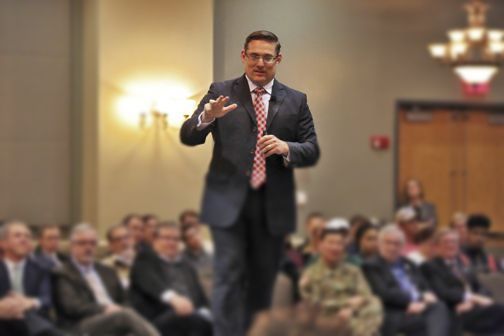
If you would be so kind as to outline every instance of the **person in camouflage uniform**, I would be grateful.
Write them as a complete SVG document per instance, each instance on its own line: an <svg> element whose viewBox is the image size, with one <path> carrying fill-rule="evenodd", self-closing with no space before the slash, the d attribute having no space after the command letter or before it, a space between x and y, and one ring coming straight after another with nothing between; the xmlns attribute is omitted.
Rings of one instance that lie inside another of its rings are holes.
<svg viewBox="0 0 504 336"><path fill-rule="evenodd" d="M381 303L377 297L373 295L360 269L355 266L345 262L345 243L348 230L344 227L327 227L321 232L320 251L320 258L304 272L300 282L301 295L304 301L319 308L322 315L326 317L331 316L344 322L348 325L353 336L368 336L377 335L383 319L383 312Z"/></svg>

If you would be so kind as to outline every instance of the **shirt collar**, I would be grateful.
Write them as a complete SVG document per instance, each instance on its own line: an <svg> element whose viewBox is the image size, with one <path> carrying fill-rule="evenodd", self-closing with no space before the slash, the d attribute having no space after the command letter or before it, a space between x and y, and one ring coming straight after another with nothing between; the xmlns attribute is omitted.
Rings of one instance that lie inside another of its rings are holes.
<svg viewBox="0 0 504 336"><path fill-rule="evenodd" d="M264 86L263 87L268 94L271 95L274 82L274 77L271 81ZM251 92L257 88L258 86L251 81L247 75L245 75L246 78L249 86L250 92Z"/></svg>
<svg viewBox="0 0 504 336"><path fill-rule="evenodd" d="M94 271L94 265L92 264L88 266L84 265L83 265L78 262L73 258L72 257L72 261L73 263L82 274L87 274Z"/></svg>
<svg viewBox="0 0 504 336"><path fill-rule="evenodd" d="M4 259L7 266L12 272L17 265L18 265L23 269L26 262L26 258L25 258L18 262L17 263L6 258Z"/></svg>

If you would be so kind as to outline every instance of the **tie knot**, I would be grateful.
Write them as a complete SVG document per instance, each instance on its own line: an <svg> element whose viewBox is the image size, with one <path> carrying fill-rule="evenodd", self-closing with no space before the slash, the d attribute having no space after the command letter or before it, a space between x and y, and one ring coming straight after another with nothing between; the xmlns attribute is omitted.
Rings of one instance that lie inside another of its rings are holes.
<svg viewBox="0 0 504 336"><path fill-rule="evenodd" d="M262 87L256 87L253 91L256 95L261 96L265 93L266 93L266 90Z"/></svg>

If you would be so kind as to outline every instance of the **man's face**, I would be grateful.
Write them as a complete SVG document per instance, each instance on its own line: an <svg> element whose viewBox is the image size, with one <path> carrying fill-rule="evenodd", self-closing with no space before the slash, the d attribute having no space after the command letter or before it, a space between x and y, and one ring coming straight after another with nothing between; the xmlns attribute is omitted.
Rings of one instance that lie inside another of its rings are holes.
<svg viewBox="0 0 504 336"><path fill-rule="evenodd" d="M203 241L201 237L200 231L198 227L193 227L189 229L188 229L185 234L185 244L192 250L201 250L203 247Z"/></svg>
<svg viewBox="0 0 504 336"><path fill-rule="evenodd" d="M23 258L27 256L32 251L33 247L32 239L32 235L30 231L26 225L20 223L18 224L11 225L7 233L3 246L6 253L16 257L17 258Z"/></svg>
<svg viewBox="0 0 504 336"><path fill-rule="evenodd" d="M96 233L91 231L86 232L81 232L74 236L71 242L71 253L73 258L79 263L85 265L89 265L93 263L96 249L98 241Z"/></svg>
<svg viewBox="0 0 504 336"><path fill-rule="evenodd" d="M451 259L455 257L459 254L459 239L456 233L448 233L441 237L438 244L438 251L441 256L446 259Z"/></svg>
<svg viewBox="0 0 504 336"><path fill-rule="evenodd" d="M153 246L157 253L166 257L172 258L176 257L179 253L179 248L181 240L181 236L179 230L176 228L163 228L159 230L159 234L155 237Z"/></svg>
<svg viewBox="0 0 504 336"><path fill-rule="evenodd" d="M109 244L110 251L115 254L120 254L126 250L132 249L134 243L131 235L129 231L126 227L118 227L111 232Z"/></svg>
<svg viewBox="0 0 504 336"><path fill-rule="evenodd" d="M147 241L152 242L154 238L155 231L158 224L158 220L155 218L150 218L149 220L144 223L144 231L143 229L144 239Z"/></svg>
<svg viewBox="0 0 504 336"><path fill-rule="evenodd" d="M392 234L386 234L379 242L379 250L380 254L383 258L389 262L395 262L401 255L403 247L403 243L400 236L397 234L390 233Z"/></svg>
<svg viewBox="0 0 504 336"><path fill-rule="evenodd" d="M476 227L469 230L468 231L467 238L466 242L467 246L475 248L483 248L485 244L486 238L488 234L488 229L481 227Z"/></svg>
<svg viewBox="0 0 504 336"><path fill-rule="evenodd" d="M415 220L414 219L412 220L401 222L399 226L400 226L403 231L406 235L406 236L411 238L415 236L418 233L419 229L419 223Z"/></svg>
<svg viewBox="0 0 504 336"><path fill-rule="evenodd" d="M307 231L309 236L311 240L317 240L317 236L318 238L325 225L325 221L324 218L320 217L312 217L306 224Z"/></svg>
<svg viewBox="0 0 504 336"><path fill-rule="evenodd" d="M42 250L46 253L54 253L58 251L61 237L61 233L59 228L51 228L44 230L42 235L40 238L39 243Z"/></svg>
<svg viewBox="0 0 504 336"><path fill-rule="evenodd" d="M242 62L244 65L245 72L249 79L257 85L259 86L263 86L270 82L275 77L277 64L281 62L282 58L282 54L276 55L276 43L262 40L253 40L248 43L247 49L242 50L241 55ZM268 58L273 60L270 62L264 61L268 59Z"/></svg>
<svg viewBox="0 0 504 336"><path fill-rule="evenodd" d="M138 217L132 217L129 221L127 225L127 226L131 233L136 244L144 240L144 227L142 219Z"/></svg>
<svg viewBox="0 0 504 336"><path fill-rule="evenodd" d="M319 251L322 258L327 264L333 264L337 263L342 260L344 254L345 246L345 238L341 234L337 234L331 233L333 234L327 234L320 243L319 247Z"/></svg>

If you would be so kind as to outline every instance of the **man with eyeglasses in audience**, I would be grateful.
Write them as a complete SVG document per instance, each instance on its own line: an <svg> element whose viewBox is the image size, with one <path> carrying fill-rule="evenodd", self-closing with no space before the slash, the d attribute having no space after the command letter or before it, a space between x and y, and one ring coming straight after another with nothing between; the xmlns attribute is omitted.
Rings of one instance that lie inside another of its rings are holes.
<svg viewBox="0 0 504 336"><path fill-rule="evenodd" d="M153 251L141 251L135 260L131 273L130 299L135 309L156 326L163 336L212 336L211 323L211 316L208 306L208 301L202 287L196 271L180 254L181 233L179 228L174 222L164 222L157 227L153 244Z"/></svg>
<svg viewBox="0 0 504 336"><path fill-rule="evenodd" d="M72 330L87 335L130 336L158 336L159 334L152 325L132 309L125 306L126 300L125 292L115 271L107 266L95 262L95 255L98 242L97 232L93 227L87 224L79 224L73 228L70 238L70 261L56 271L56 305L61 322Z"/></svg>
<svg viewBox="0 0 504 336"><path fill-rule="evenodd" d="M108 243L109 255L102 259L101 263L114 269L119 277L121 283L126 291L129 287L130 279L130 272L136 253L132 236L127 228L122 225L115 225L108 229L106 236Z"/></svg>

